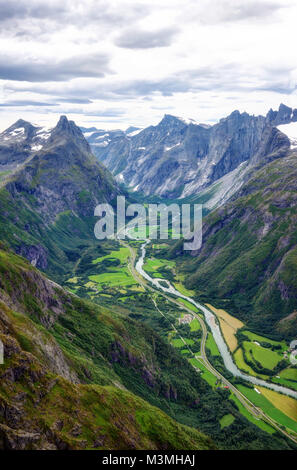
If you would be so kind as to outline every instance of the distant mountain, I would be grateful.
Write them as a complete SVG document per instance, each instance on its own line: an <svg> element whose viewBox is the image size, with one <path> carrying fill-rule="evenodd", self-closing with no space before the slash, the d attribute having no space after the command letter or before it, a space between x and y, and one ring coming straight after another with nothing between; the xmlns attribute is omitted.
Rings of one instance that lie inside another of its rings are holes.
<svg viewBox="0 0 297 470"><path fill-rule="evenodd" d="M129 126L126 131L118 129L112 130L107 130L97 129L93 127L89 128L80 127L85 137L91 146L92 150L95 155L100 154L100 149L107 147L111 142L118 142L122 139L129 138L139 133L141 129L133 126Z"/></svg>
<svg viewBox="0 0 297 470"><path fill-rule="evenodd" d="M73 122L62 116L57 125L49 133L40 150L31 154L20 166L15 168L2 183L0 191L0 237L8 241L17 253L22 254L38 267L42 269L56 269L58 264L60 271L69 261L66 254L74 244L74 240L80 245L82 239L94 240L93 228L94 224L93 215L95 206L101 202L108 202L113 203L116 197L120 192L112 176L96 159L92 154L90 147L79 128ZM59 262L57 263L57 255L59 255Z"/></svg>
<svg viewBox="0 0 297 470"><path fill-rule="evenodd" d="M135 191L140 191L148 195L157 195L169 198L194 196L201 194L205 200L210 200L209 208L220 205L230 197L246 180L253 168L273 159L283 156L290 147L290 140L276 126L297 122L297 110L293 110L282 104L278 111L269 111L266 117L250 115L236 111L213 126L206 125L166 114L159 124L129 134L120 132L116 134L108 133L97 135L96 140L94 134L87 136L94 153L116 177L119 182L123 182Z"/></svg>
<svg viewBox="0 0 297 470"><path fill-rule="evenodd" d="M229 311L260 333L295 339L297 334L297 152L297 148L289 151L287 155L269 163L264 167L255 171L253 175L231 199L228 203L209 214L203 221L203 243L200 250L187 255L181 251L178 242L172 253L180 258L180 267L184 271L187 287L194 289L202 300L211 300L216 305Z"/></svg>
<svg viewBox="0 0 297 470"><path fill-rule="evenodd" d="M50 134L50 130L42 127L33 125L26 121L19 119L17 122L0 134L0 171L10 170L14 168L19 164L24 162L28 157L37 151L40 150Z"/></svg>

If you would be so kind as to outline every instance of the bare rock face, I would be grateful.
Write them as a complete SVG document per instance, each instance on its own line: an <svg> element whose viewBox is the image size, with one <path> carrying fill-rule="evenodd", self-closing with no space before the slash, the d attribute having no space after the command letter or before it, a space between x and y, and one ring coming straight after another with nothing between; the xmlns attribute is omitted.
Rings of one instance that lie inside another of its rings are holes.
<svg viewBox="0 0 297 470"><path fill-rule="evenodd" d="M0 424L0 449L7 450L24 450L30 448L34 448L37 443L41 441L41 435L38 433L27 432L10 428L4 424Z"/></svg>
<svg viewBox="0 0 297 470"><path fill-rule="evenodd" d="M151 126L143 130L139 130L131 133L107 133L102 136L95 132L86 134L94 153L116 177L119 182L123 182L135 190L140 191L148 195L156 194L166 197L184 197L199 193L237 169L244 163L251 166L255 164L266 163L266 156L271 155L270 159L282 156L281 150L286 151L290 146L289 140L279 131L274 127L280 124L289 123L297 120L297 111L282 104L278 111L269 111L266 117L262 116L253 116L235 111L228 116L212 126L200 124L192 120L185 120L167 114L157 126ZM237 178L236 172L232 178ZM227 183L232 186L232 181Z"/></svg>
<svg viewBox="0 0 297 470"><path fill-rule="evenodd" d="M42 270L46 269L48 264L47 257L47 253L45 249L45 248L40 245L21 245L16 248L16 253L28 259L33 266L38 268Z"/></svg>

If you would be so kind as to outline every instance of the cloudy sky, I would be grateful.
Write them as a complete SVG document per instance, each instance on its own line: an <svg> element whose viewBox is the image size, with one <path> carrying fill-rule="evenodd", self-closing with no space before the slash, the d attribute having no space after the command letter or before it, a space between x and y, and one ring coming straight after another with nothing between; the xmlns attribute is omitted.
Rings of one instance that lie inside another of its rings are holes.
<svg viewBox="0 0 297 470"><path fill-rule="evenodd" d="M270 107L278 107L280 101L297 108L297 65L296 42L297 0L51 0L0 0L0 131L20 118L43 124L54 124L60 114L66 114L79 124L101 128L125 128L131 125L144 126L157 123L165 113L192 118L200 122L214 122L236 109L254 114L266 113Z"/></svg>

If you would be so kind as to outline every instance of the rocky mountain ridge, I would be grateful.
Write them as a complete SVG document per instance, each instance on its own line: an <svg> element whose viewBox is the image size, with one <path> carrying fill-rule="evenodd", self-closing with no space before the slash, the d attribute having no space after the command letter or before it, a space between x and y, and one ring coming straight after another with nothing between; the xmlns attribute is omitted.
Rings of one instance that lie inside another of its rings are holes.
<svg viewBox="0 0 297 470"><path fill-rule="evenodd" d="M106 133L96 137L95 143L93 133L85 134L95 154L116 177L118 181L124 183L134 191L140 191L147 195L157 195L167 198L183 198L206 194L210 200L210 208L223 203L233 194L233 187L238 189L238 180L243 183L254 167L285 154L290 147L290 140L277 126L297 122L297 111L281 104L278 111L270 110L266 116L253 116L235 111L212 126L201 124L166 114L159 124L142 130L137 130L129 135L122 132L114 135Z"/></svg>

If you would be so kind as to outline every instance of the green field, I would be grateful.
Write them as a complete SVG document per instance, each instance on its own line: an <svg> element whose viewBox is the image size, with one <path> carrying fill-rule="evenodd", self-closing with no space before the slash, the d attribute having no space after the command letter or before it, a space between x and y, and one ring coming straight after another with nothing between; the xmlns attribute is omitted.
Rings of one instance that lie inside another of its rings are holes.
<svg viewBox="0 0 297 470"><path fill-rule="evenodd" d="M181 338L176 338L171 340L171 344L176 348L180 348L185 346L185 344L182 340Z"/></svg>
<svg viewBox="0 0 297 470"><path fill-rule="evenodd" d="M193 366L201 370L202 371L201 376L210 386L215 387L217 381L217 377L216 377L210 372L208 370L204 365L203 363L199 361L195 358L190 358L189 361Z"/></svg>
<svg viewBox="0 0 297 470"><path fill-rule="evenodd" d="M112 271L96 275L89 276L89 280L93 281L99 285L99 287L105 285L109 287L128 286L132 286L136 284L135 280L130 273L127 268L122 268L118 271Z"/></svg>
<svg viewBox="0 0 297 470"><path fill-rule="evenodd" d="M109 254L95 259L92 262L95 266L107 260L118 260L120 263L116 265L106 266L106 270L102 273L92 275L88 276L88 279L96 284L96 286L99 291L105 288L126 287L130 287L138 285L131 274L127 266L128 259L130 255L130 250L125 247L120 247L119 250L112 250ZM125 293L123 291L123 296Z"/></svg>
<svg viewBox="0 0 297 470"><path fill-rule="evenodd" d="M247 373L254 376L260 377L264 379L268 379L266 375L256 373L248 364L246 364L244 359L243 352L241 348L239 348L235 353L233 356L236 364L238 367L238 368Z"/></svg>
<svg viewBox="0 0 297 470"><path fill-rule="evenodd" d="M174 340L173 338L171 342L174 347L179 348L183 347L186 345L184 344L193 345L194 343L194 341L190 339L184 338L185 343L184 343L181 338L175 338Z"/></svg>
<svg viewBox="0 0 297 470"><path fill-rule="evenodd" d="M96 258L98 259L93 260L93 264L96 264L102 262L103 260L110 259L119 259L121 263L122 264L126 262L129 257L130 253L130 251L128 248L124 247L120 247L120 248L121 249L112 251L107 255L102 257Z"/></svg>
<svg viewBox="0 0 297 470"><path fill-rule="evenodd" d="M159 269L162 268L170 269L174 267L175 263L173 261L169 261L165 259L153 258L148 258L145 263L143 267L144 270L153 277L156 278L162 278L164 277L162 273L158 272Z"/></svg>
<svg viewBox="0 0 297 470"><path fill-rule="evenodd" d="M202 328L201 327L199 320L196 317L195 319L191 321L189 325L192 332L193 331L197 331Z"/></svg>
<svg viewBox="0 0 297 470"><path fill-rule="evenodd" d="M176 289L182 294L189 297L193 296L195 294L194 291L188 289L180 282L174 282L173 284Z"/></svg>
<svg viewBox="0 0 297 470"><path fill-rule="evenodd" d="M297 368L288 368L280 372L279 376L285 379L292 380L297 382Z"/></svg>
<svg viewBox="0 0 297 470"><path fill-rule="evenodd" d="M233 394L231 395L231 399L236 404L241 414L246 417L249 421L257 426L264 431L270 433L268 434L273 434L275 433L275 429L263 420L255 418L243 405L237 397Z"/></svg>
<svg viewBox="0 0 297 470"><path fill-rule="evenodd" d="M252 362L254 362L254 359L260 363L264 368L270 369L274 369L279 362L283 359L283 356L270 349L260 346L253 342L244 341L243 344L247 358Z"/></svg>
<svg viewBox="0 0 297 470"><path fill-rule="evenodd" d="M190 302L185 299L179 298L178 300L184 304L185 306L191 310L196 313L198 312L198 309Z"/></svg>
<svg viewBox="0 0 297 470"><path fill-rule="evenodd" d="M283 413L278 409L265 397L261 394L257 393L254 389L251 389L242 385L238 385L237 388L253 403L258 407L260 407L264 412L278 423L296 432L297 432L297 422L293 420Z"/></svg>
<svg viewBox="0 0 297 470"><path fill-rule="evenodd" d="M212 356L220 356L220 353L217 346L215 341L211 333L208 332L206 343L206 348L210 350Z"/></svg>
<svg viewBox="0 0 297 470"><path fill-rule="evenodd" d="M228 414L224 416L220 419L220 423L221 429L222 429L229 426L234 422L235 418L232 414Z"/></svg>
<svg viewBox="0 0 297 470"><path fill-rule="evenodd" d="M272 345L276 346L281 345L282 349L279 351L283 351L287 350L288 347L285 341L280 342L273 340L269 339L269 338L258 335L252 332L247 330L243 330L242 333L249 338L250 341L255 341L261 343L269 343Z"/></svg>

